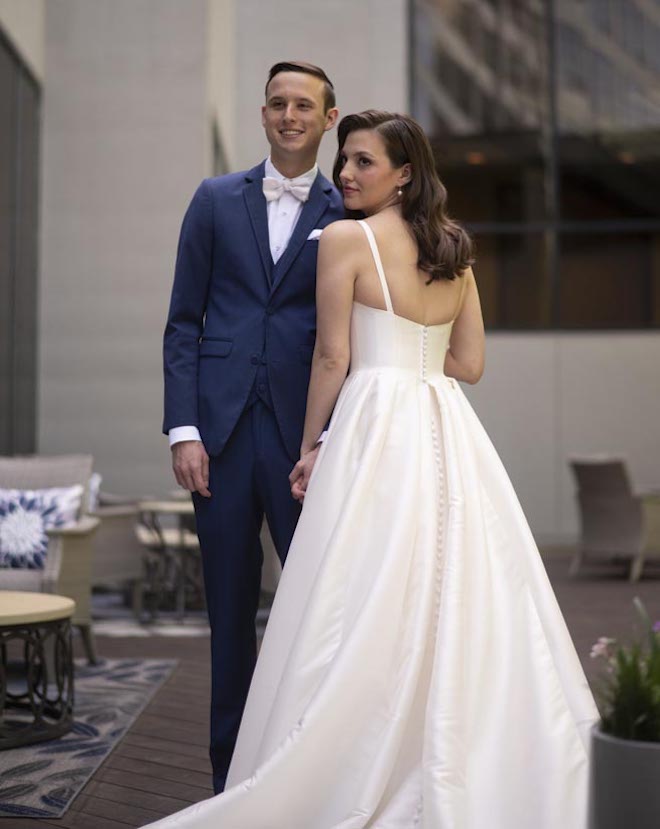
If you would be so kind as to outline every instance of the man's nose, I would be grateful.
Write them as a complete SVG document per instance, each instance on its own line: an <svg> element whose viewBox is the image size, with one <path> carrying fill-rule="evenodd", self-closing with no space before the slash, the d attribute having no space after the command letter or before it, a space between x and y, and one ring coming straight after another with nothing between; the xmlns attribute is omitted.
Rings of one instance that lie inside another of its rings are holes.
<svg viewBox="0 0 660 829"><path fill-rule="evenodd" d="M295 115L294 110L294 104L290 104L286 106L284 113L284 120L294 120Z"/></svg>

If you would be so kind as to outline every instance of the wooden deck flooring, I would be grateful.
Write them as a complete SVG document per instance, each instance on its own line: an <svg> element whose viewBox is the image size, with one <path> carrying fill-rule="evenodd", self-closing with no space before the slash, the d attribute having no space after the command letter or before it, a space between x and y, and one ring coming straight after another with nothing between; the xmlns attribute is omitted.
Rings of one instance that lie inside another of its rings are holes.
<svg viewBox="0 0 660 829"><path fill-rule="evenodd" d="M97 644L100 655L111 658L131 658L178 659L179 663L172 674L112 753L90 780L62 818L54 819L0 818L1 829L45 829L52 826L61 829L124 829L141 826L212 795L211 776L208 747L210 681L208 637L190 638L99 638Z"/></svg>
<svg viewBox="0 0 660 829"><path fill-rule="evenodd" d="M180 661L172 676L158 692L121 742L88 783L61 819L32 819L0 818L0 829L123 829L138 827L212 795L210 765L207 754L208 728L208 707L210 688L208 638L99 638L97 642L99 651L105 657L175 658ZM654 619L660 618L660 573L633 586L608 570L592 572L575 580L567 578L568 557L564 554L555 554L546 558L546 566L579 654L590 680L594 678L597 666L589 658L590 645L601 635L627 636L635 617L631 603L633 596L640 595Z"/></svg>

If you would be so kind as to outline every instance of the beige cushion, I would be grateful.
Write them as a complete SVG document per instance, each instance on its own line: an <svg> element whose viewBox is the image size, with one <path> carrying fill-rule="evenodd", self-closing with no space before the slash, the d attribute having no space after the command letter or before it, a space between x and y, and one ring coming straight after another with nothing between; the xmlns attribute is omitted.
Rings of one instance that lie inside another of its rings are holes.
<svg viewBox="0 0 660 829"><path fill-rule="evenodd" d="M0 488L15 489L41 489L55 487L66 487L78 484L83 486L84 490L80 512L85 513L88 500L89 481L92 473L93 455L61 455L57 456L35 455L25 455L23 456L0 456Z"/></svg>
<svg viewBox="0 0 660 829"><path fill-rule="evenodd" d="M0 576L0 588L4 590L25 591L29 591L40 592L43 587L43 570L16 569L6 568L1 571Z"/></svg>

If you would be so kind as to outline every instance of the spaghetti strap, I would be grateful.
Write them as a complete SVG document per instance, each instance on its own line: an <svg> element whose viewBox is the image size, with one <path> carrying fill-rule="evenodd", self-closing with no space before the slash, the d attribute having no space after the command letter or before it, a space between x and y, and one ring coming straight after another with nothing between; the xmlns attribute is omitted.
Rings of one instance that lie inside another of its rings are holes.
<svg viewBox="0 0 660 829"><path fill-rule="evenodd" d="M365 220L358 220L358 224L361 225L367 237L371 250L381 284L387 311L394 314L393 307L382 263L378 249L375 237L371 228Z"/></svg>

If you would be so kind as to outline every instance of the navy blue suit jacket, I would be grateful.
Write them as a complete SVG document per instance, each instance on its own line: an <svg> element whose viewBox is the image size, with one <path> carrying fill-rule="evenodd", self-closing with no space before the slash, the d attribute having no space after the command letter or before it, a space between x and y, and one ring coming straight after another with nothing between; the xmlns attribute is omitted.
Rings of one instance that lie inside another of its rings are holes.
<svg viewBox="0 0 660 829"><path fill-rule="evenodd" d="M195 194L183 220L178 249L173 290L164 340L165 408L163 432L182 425L197 425L208 454L220 454L247 402L260 364L266 365L273 408L284 443L293 462L299 457L312 355L316 332L315 287L318 240L307 240L311 231L344 217L343 201L334 186L319 173L316 177L285 252L275 265L270 252L266 202L262 192L264 162L249 171L204 180Z"/></svg>

